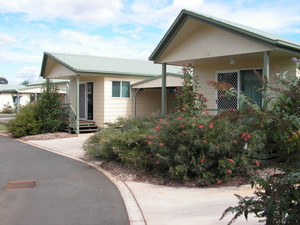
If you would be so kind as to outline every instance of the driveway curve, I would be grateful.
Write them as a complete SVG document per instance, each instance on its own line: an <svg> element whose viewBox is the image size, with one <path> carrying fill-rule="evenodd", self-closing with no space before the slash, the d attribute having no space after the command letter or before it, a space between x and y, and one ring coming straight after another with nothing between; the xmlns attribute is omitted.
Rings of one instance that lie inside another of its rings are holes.
<svg viewBox="0 0 300 225"><path fill-rule="evenodd" d="M0 224L7 225L79 225L129 225L129 220L123 200L118 190L108 178L97 170L85 164L32 146L0 135ZM26 188L14 190L7 190L5 187L9 181L21 181L23 180L37 180L37 186L33 188Z"/></svg>

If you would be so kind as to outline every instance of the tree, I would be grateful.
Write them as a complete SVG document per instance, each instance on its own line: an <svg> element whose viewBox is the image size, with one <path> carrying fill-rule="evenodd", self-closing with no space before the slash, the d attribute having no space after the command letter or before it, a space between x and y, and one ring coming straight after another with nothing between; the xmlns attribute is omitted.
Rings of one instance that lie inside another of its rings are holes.
<svg viewBox="0 0 300 225"><path fill-rule="evenodd" d="M6 78L2 77L0 77L0 84L8 84L8 82Z"/></svg>
<svg viewBox="0 0 300 225"><path fill-rule="evenodd" d="M28 80L25 80L19 84L23 85L27 85L31 82Z"/></svg>

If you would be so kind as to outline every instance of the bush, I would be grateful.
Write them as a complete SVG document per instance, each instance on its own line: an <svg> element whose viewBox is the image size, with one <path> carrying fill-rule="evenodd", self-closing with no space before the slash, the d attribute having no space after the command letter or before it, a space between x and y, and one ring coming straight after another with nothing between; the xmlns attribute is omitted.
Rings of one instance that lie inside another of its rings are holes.
<svg viewBox="0 0 300 225"><path fill-rule="evenodd" d="M15 112L15 108L12 106L8 104L4 104L3 109L2 107L1 113L11 114Z"/></svg>
<svg viewBox="0 0 300 225"><path fill-rule="evenodd" d="M180 181L197 181L199 185L205 185L229 181L234 175L246 175L250 169L256 167L257 163L253 157L254 153L261 150L262 142L259 135L254 132L248 133L243 126L237 126L224 118L220 118L212 121L210 117L206 116L201 116L192 118L180 116L180 114L175 114L169 116L166 120L160 121L154 128L152 133L147 141L150 148L148 154L152 155L148 161L153 164L153 170L160 175Z"/></svg>
<svg viewBox="0 0 300 225"><path fill-rule="evenodd" d="M61 118L62 112L60 105L60 99L57 90L50 82L45 82L43 93L37 103L30 103L27 105L22 107L19 113L17 113L15 118L11 120L9 124L8 129L12 134L13 137L20 137L29 135L33 135L42 133L53 132L60 130L62 128L63 122Z"/></svg>
<svg viewBox="0 0 300 225"><path fill-rule="evenodd" d="M255 184L259 188L255 193L255 197L243 197L236 195L239 199L238 205L234 207L230 207L225 210L221 218L231 212L235 214L229 224L233 223L239 216L244 215L247 220L248 213L254 213L257 217L262 218L261 222L265 222L268 225L284 224L289 225L300 223L300 210L299 206L300 192L299 186L300 180L300 174L299 170L300 162L300 116L299 112L300 86L300 77L292 76L287 77L286 74L278 74L278 83L280 83L286 88L282 89L270 86L270 88L282 94L273 104L273 109L269 111L258 110L254 107L248 106L252 109L251 117L247 116L253 119L248 120L248 128L260 130L260 134L265 136L265 146L257 157L261 157L267 159L265 165L269 167L280 168L283 173L269 176L266 179L261 177L255 177L252 182L252 188ZM293 58L294 61L299 63L299 59Z"/></svg>
<svg viewBox="0 0 300 225"><path fill-rule="evenodd" d="M58 91L54 85L49 81L47 81L44 85L44 89L38 101L38 105L37 109L39 117L40 120L42 124L42 128L41 131L42 133L53 132L57 131L61 129L63 125L63 121L61 117L62 115L62 111L60 105L61 104L59 95Z"/></svg>
<svg viewBox="0 0 300 225"><path fill-rule="evenodd" d="M93 158L110 161L111 160L115 160L139 169L143 168L144 164L143 160L144 152L148 149L145 141L148 134L149 128L153 126L153 120L157 120L157 114L147 118L143 117L129 118L119 118L117 122L108 124L108 128L103 129L94 135L89 138L84 144L84 149L87 155Z"/></svg>
<svg viewBox="0 0 300 225"><path fill-rule="evenodd" d="M38 107L36 103L31 103L26 105L21 108L19 113L16 114L15 118L9 121L8 125L8 129L12 136L16 138L24 136L31 135L39 134L41 131L41 122L38 115L37 108Z"/></svg>
<svg viewBox="0 0 300 225"><path fill-rule="evenodd" d="M114 160L128 165L137 169L150 172L156 176L175 180L180 182L195 181L200 185L206 185L229 181L234 175L246 175L250 169L257 167L257 163L253 156L254 152L259 151L262 141L259 136L254 132L250 134L241 126L237 127L228 120L223 118L212 121L210 116L189 117L180 112L169 115L168 117L162 118L155 116L147 118L137 118L121 119L114 124L110 124L109 128L104 129L87 140L84 146L85 150L89 156L104 160Z"/></svg>
<svg viewBox="0 0 300 225"><path fill-rule="evenodd" d="M264 179L260 177L254 177L251 183L252 189L255 184L258 188L254 197L242 197L238 195L235 196L239 199L238 206L227 208L220 219L223 219L228 213L236 213L229 224L232 224L239 216L244 215L247 220L247 218L249 213L254 213L259 218L261 218L260 222L264 222L268 225L274 225L278 224L293 225L300 223L300 191L299 187L300 181L300 172L294 172L290 173L286 173L269 176L268 178Z"/></svg>

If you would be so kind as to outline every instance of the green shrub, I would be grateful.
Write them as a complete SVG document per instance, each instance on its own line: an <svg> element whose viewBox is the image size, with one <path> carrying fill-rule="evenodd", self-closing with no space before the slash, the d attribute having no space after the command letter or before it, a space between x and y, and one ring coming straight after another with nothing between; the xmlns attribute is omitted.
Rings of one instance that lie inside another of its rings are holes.
<svg viewBox="0 0 300 225"><path fill-rule="evenodd" d="M255 192L255 196L251 197L243 197L236 195L239 200L238 206L227 208L220 219L222 219L230 213L236 213L228 224L232 224L239 216L244 215L247 220L247 218L249 213L254 213L259 218L261 218L260 222L264 222L268 225L294 225L300 223L300 190L299 186L300 182L300 172L294 172L292 173L286 173L269 176L268 178L254 177L251 183L253 188L254 184L259 188Z"/></svg>
<svg viewBox="0 0 300 225"><path fill-rule="evenodd" d="M263 141L255 132L249 133L241 126L237 127L228 120L224 118L219 118L212 121L210 116L189 117L180 112L172 114L164 118L160 118L156 115L148 118L123 118L88 139L84 146L87 155L96 158L104 160L114 160L125 164L140 170L151 172L157 176L180 181L196 181L200 185L206 185L216 183L229 181L234 175L246 175L250 169L257 167L256 161L253 157L254 152L259 151L262 145L258 144Z"/></svg>
<svg viewBox="0 0 300 225"><path fill-rule="evenodd" d="M180 181L188 181L195 180L201 185L205 185L227 181L234 175L246 175L250 169L256 166L256 161L253 157L254 153L261 150L263 140L255 132L249 133L241 126L237 126L224 118L219 118L212 121L210 117L202 116L193 118L180 116L180 114L175 114L170 116L165 120L159 121L153 130L147 141L150 148L146 154L152 156L148 161L153 164L153 169L157 174Z"/></svg>
<svg viewBox="0 0 300 225"><path fill-rule="evenodd" d="M155 120L157 119L158 115L154 115L150 117L120 118L114 123L108 124L108 128L103 129L87 140L84 145L84 149L87 155L93 158L104 160L115 160L125 164L131 165L133 167L140 169L144 167L144 162L143 158L145 154L144 153L147 148L146 141L145 141L148 134L149 127L152 127Z"/></svg>
<svg viewBox="0 0 300 225"><path fill-rule="evenodd" d="M9 121L8 125L8 129L12 136L16 138L24 136L31 135L39 134L41 131L41 122L39 119L37 111L37 107L38 107L36 103L31 103L26 105L21 108L19 113L16 114L15 118Z"/></svg>
<svg viewBox="0 0 300 225"><path fill-rule="evenodd" d="M227 208L222 215L221 219L230 212L235 214L229 224L233 223L239 216L244 215L247 220L248 213L253 213L258 217L263 219L261 221L268 225L291 225L300 223L300 209L299 205L300 195L300 191L299 187L300 181L300 174L299 170L300 162L300 116L299 112L300 86L300 77L292 76L287 77L286 74L278 74L278 83L281 83L285 88L279 88L270 86L270 88L282 94L274 103L271 111L258 110L248 105L251 109L251 115L246 113L243 117L249 118L247 122L249 129L259 130L261 136L265 136L264 148L255 156L266 159L264 166L278 168L284 173L269 176L266 179L261 177L255 177L252 182L252 188L254 184L259 188L255 193L255 197L243 197L236 195L239 199L238 206ZM299 61L296 57L292 59L297 63L299 68Z"/></svg>
<svg viewBox="0 0 300 225"><path fill-rule="evenodd" d="M1 113L11 114L15 112L15 108L12 106L8 104L4 104L3 109L2 107Z"/></svg>
<svg viewBox="0 0 300 225"><path fill-rule="evenodd" d="M44 133L51 132L55 132L61 129L63 125L63 122L61 117L62 113L61 107L60 106L61 102L60 101L60 97L57 88L49 81L47 81L44 85L44 89L38 101L38 106L37 108L39 119L42 123L42 127L41 132Z"/></svg>

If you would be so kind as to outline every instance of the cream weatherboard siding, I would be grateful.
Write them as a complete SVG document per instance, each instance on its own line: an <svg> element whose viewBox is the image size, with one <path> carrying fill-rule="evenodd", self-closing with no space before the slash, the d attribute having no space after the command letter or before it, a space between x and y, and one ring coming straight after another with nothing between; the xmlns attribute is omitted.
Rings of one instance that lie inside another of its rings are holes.
<svg viewBox="0 0 300 225"><path fill-rule="evenodd" d="M258 68L262 69L263 64L261 59L253 59L251 60L247 60L239 61L237 60L235 65L230 65L229 62L225 63L219 63L205 64L205 66L197 65L194 66L194 74L198 77L200 88L198 88L198 92L203 94L208 100L207 105L208 109L216 109L216 91L212 87L208 85L207 81L211 80L216 81L216 73L219 71L230 71L248 69ZM275 82L275 74L287 71L291 74L296 74L296 69L289 56L285 58L271 58L270 69L270 82L274 84ZM275 97L277 93L271 92L271 94Z"/></svg>
<svg viewBox="0 0 300 225"><path fill-rule="evenodd" d="M5 105L10 106L14 106L13 102L13 98L11 93L1 93L0 96L0 111L2 111L2 110Z"/></svg>
<svg viewBox="0 0 300 225"><path fill-rule="evenodd" d="M133 98L134 94L132 90L131 93L130 98L112 97L112 81L125 81L130 82L130 84L138 82L145 79L145 77L123 76L112 76L106 75L86 76L82 75L84 76L80 76L80 83L89 82L93 82L93 119L99 127L103 127L107 122L112 122L116 121L120 117L126 117L134 115L133 106ZM70 103L76 111L76 79L72 79L70 82Z"/></svg>
<svg viewBox="0 0 300 225"><path fill-rule="evenodd" d="M13 100L13 96L15 96L18 94L14 93L1 93L0 96L0 111L2 110L5 105L14 106ZM20 105L23 106L29 103L30 101L30 94L26 93L21 93L19 94L20 98Z"/></svg>
<svg viewBox="0 0 300 225"><path fill-rule="evenodd" d="M184 27L179 31L174 39L163 54L161 56L159 60L160 63L166 62L170 63L174 62L183 61L191 59L201 59L233 55L249 53L261 52L270 50L270 49L262 45L238 36L230 33L210 26L205 24L200 24L199 22L192 19L188 19L185 23Z"/></svg>
<svg viewBox="0 0 300 225"><path fill-rule="evenodd" d="M145 79L145 77L123 76L106 76L104 79L104 106L103 104L104 112L104 121L107 122L112 122L116 121L118 117L124 117L133 116L134 114L133 104L134 100L134 93L132 89L131 88L130 98L114 97L112 97L112 81L121 81L130 82L130 84L132 84L140 81Z"/></svg>
<svg viewBox="0 0 300 225"><path fill-rule="evenodd" d="M161 89L143 89L145 90L139 92L136 99L136 115L139 116L148 116L154 113L158 113L161 112ZM176 94L167 92L167 113L170 113L173 109L174 111L175 103L175 95Z"/></svg>

